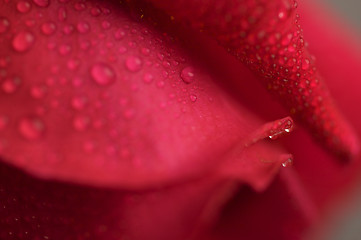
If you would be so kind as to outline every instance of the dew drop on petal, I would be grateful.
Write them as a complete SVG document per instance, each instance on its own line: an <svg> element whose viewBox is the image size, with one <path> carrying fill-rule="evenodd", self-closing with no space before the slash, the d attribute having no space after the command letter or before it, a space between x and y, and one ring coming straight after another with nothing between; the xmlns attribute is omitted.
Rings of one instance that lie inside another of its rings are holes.
<svg viewBox="0 0 361 240"><path fill-rule="evenodd" d="M89 32L90 30L90 25L88 23L84 22L80 22L77 24L77 28L79 32L84 34L85 33Z"/></svg>
<svg viewBox="0 0 361 240"><path fill-rule="evenodd" d="M151 83L153 81L154 77L153 75L149 73L145 73L143 79L145 83Z"/></svg>
<svg viewBox="0 0 361 240"><path fill-rule="evenodd" d="M77 96L79 97L74 97L71 102L72 107L76 110L80 110L84 108L84 107L87 103L87 98L85 97L80 96L82 97Z"/></svg>
<svg viewBox="0 0 361 240"><path fill-rule="evenodd" d="M83 131L87 129L90 123L90 121L89 117L85 116L78 116L73 119L73 126L75 130L79 131Z"/></svg>
<svg viewBox="0 0 361 240"><path fill-rule="evenodd" d="M62 22L66 20L65 19L67 18L67 12L65 8L64 7L60 7L58 10L58 20Z"/></svg>
<svg viewBox="0 0 361 240"><path fill-rule="evenodd" d="M92 16L96 17L100 15L101 13L101 9L98 7L94 7L92 8L91 8L90 12Z"/></svg>
<svg viewBox="0 0 361 240"><path fill-rule="evenodd" d="M41 30L44 35L51 35L56 31L56 27L55 23L51 22L45 22L47 23L43 23L41 26Z"/></svg>
<svg viewBox="0 0 361 240"><path fill-rule="evenodd" d="M194 71L193 67L187 67L182 70L180 75L183 81L188 84L193 82L194 80Z"/></svg>
<svg viewBox="0 0 361 240"><path fill-rule="evenodd" d="M0 131L5 129L5 128L7 125L9 121L7 117L3 115L0 115Z"/></svg>
<svg viewBox="0 0 361 240"><path fill-rule="evenodd" d="M8 29L10 25L10 23L8 19L3 17L0 17L0 33L5 33Z"/></svg>
<svg viewBox="0 0 361 240"><path fill-rule="evenodd" d="M125 34L124 30L120 28L116 30L114 34L114 38L117 40L119 40L123 38L124 38Z"/></svg>
<svg viewBox="0 0 361 240"><path fill-rule="evenodd" d="M283 167L289 167L293 165L293 155L291 154L285 154L281 156L282 161L283 159L282 166Z"/></svg>
<svg viewBox="0 0 361 240"><path fill-rule="evenodd" d="M21 13L25 13L29 12L31 8L31 4L27 1L19 1L16 6L17 10Z"/></svg>
<svg viewBox="0 0 361 240"><path fill-rule="evenodd" d="M12 94L16 92L20 86L21 84L21 79L17 77L12 77L14 78L8 78L3 81L1 85L2 91L8 94Z"/></svg>
<svg viewBox="0 0 361 240"><path fill-rule="evenodd" d="M37 6L42 7L48 7L49 5L49 0L33 0L33 1Z"/></svg>
<svg viewBox="0 0 361 240"><path fill-rule="evenodd" d="M126 60L125 65L128 70L132 72L136 72L140 70L142 66L142 62L140 58L135 56L129 56Z"/></svg>
<svg viewBox="0 0 361 240"><path fill-rule="evenodd" d="M293 121L290 117L286 117L277 121L275 121L271 127L268 132L268 137L273 140L275 140L282 136L286 135L292 131L294 127L294 125Z"/></svg>
<svg viewBox="0 0 361 240"><path fill-rule="evenodd" d="M40 138L45 132L45 125L42 119L38 117L32 116L28 116L30 117L25 117L21 119L18 128L19 133L25 138L29 140L35 140Z"/></svg>
<svg viewBox="0 0 361 240"><path fill-rule="evenodd" d="M47 90L46 86L41 85L39 86L35 86L31 87L30 92L31 96L35 99L39 99L43 98L46 94Z"/></svg>
<svg viewBox="0 0 361 240"><path fill-rule="evenodd" d="M196 102L197 100L197 96L193 94L190 95L190 99L192 102Z"/></svg>
<svg viewBox="0 0 361 240"><path fill-rule="evenodd" d="M25 31L17 33L13 39L12 44L13 49L18 52L24 52L31 48L35 41L34 35L31 33L27 31Z"/></svg>
<svg viewBox="0 0 361 240"><path fill-rule="evenodd" d="M92 79L99 85L103 86L110 85L114 83L116 79L116 76L114 71L110 65L103 63L97 63L92 66L90 72Z"/></svg>

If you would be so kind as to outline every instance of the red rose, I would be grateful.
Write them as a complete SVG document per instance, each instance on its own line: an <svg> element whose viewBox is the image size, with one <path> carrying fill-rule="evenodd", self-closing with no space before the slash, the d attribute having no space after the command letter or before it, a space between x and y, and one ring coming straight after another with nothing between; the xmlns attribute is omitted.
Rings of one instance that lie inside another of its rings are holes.
<svg viewBox="0 0 361 240"><path fill-rule="evenodd" d="M251 1L168 1L154 0L149 3L140 1L0 0L0 155L3 162L0 166L0 239L261 239L298 239L312 226L318 224L330 203L352 183L359 166L357 136L361 129L357 107L358 96L359 56L349 34L315 7L303 2L299 9L293 1L267 1L255 3ZM335 99L331 98L322 81L327 84ZM295 157L294 168L278 169L291 165ZM286 108L282 108L275 99L280 100ZM303 39L309 41L309 48ZM275 95L268 94L266 88Z"/></svg>

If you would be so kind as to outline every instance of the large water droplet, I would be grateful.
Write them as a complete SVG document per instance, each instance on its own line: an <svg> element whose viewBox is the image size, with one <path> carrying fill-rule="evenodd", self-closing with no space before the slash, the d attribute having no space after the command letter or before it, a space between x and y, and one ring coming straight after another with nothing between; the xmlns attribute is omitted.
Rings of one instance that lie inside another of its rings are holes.
<svg viewBox="0 0 361 240"><path fill-rule="evenodd" d="M294 126L293 120L289 117L287 117L276 121L275 121L269 130L268 133L269 138L273 140L277 139L282 136L286 135L292 131Z"/></svg>
<svg viewBox="0 0 361 240"><path fill-rule="evenodd" d="M116 76L112 67L107 64L103 63L98 63L93 65L90 71L92 79L99 85L106 86L106 85L110 85L114 83L116 79Z"/></svg>
<svg viewBox="0 0 361 240"><path fill-rule="evenodd" d="M28 50L34 44L35 40L34 35L26 30L15 35L14 39L13 37L12 45L13 49L19 52L24 52Z"/></svg>
<svg viewBox="0 0 361 240"><path fill-rule="evenodd" d="M80 22L77 24L77 28L79 32L84 34L85 33L89 32L90 30L90 25L88 23L84 22Z"/></svg>
<svg viewBox="0 0 361 240"><path fill-rule="evenodd" d="M19 1L16 6L17 10L21 13L25 13L29 12L31 8L31 4L27 1Z"/></svg>
<svg viewBox="0 0 361 240"><path fill-rule="evenodd" d="M129 56L126 60L125 64L127 69L132 72L136 72L140 70L142 66L142 62L140 58L135 56Z"/></svg>
<svg viewBox="0 0 361 240"><path fill-rule="evenodd" d="M193 67L188 67L184 68L181 72L181 75L180 75L183 81L188 84L194 81L194 71Z"/></svg>
<svg viewBox="0 0 361 240"><path fill-rule="evenodd" d="M48 7L49 5L49 0L33 0L33 1L37 6L42 7Z"/></svg>
<svg viewBox="0 0 361 240"><path fill-rule="evenodd" d="M45 22L47 23L43 23L41 26L41 30L44 35L51 35L55 32L56 28L56 27L55 23L51 22Z"/></svg>
<svg viewBox="0 0 361 240"><path fill-rule="evenodd" d="M10 25L10 23L8 19L4 17L0 17L0 33L5 33L8 29Z"/></svg>
<svg viewBox="0 0 361 240"><path fill-rule="evenodd" d="M42 119L38 117L33 116L29 116L22 119L21 120L18 127L19 133L25 138L29 140L35 140L40 138L45 132L45 125Z"/></svg>

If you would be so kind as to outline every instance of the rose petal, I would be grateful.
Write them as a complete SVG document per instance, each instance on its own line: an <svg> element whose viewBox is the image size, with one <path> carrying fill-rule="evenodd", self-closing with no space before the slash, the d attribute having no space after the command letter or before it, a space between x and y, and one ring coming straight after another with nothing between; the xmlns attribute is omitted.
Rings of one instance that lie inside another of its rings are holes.
<svg viewBox="0 0 361 240"><path fill-rule="evenodd" d="M237 146L241 150L245 142L261 124L251 113L232 100L224 90L213 82L218 79L196 59L174 39L149 25L153 21L135 11L131 15L128 9L117 2L101 3L68 1L52 2L46 6L32 5L26 13L19 11L19 1L2 2L1 8L9 25L0 38L2 48L1 65L2 70L0 103L2 124L1 131L1 156L7 161L41 177L59 179L103 186L139 187L184 180L212 170ZM259 147L260 155L271 157L266 164L259 164L261 158L247 159L250 171L240 171L238 178L262 188L268 183L283 160L280 156L284 151L278 148Z"/></svg>

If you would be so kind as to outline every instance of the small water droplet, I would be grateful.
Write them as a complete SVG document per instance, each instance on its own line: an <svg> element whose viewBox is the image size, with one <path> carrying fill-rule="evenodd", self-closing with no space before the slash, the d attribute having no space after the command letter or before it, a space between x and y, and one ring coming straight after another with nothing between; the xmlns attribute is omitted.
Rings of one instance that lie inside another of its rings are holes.
<svg viewBox="0 0 361 240"><path fill-rule="evenodd" d="M41 30L44 35L51 35L56 31L56 27L55 23L51 22L45 22L47 23L43 23L41 26Z"/></svg>
<svg viewBox="0 0 361 240"><path fill-rule="evenodd" d="M121 40L126 35L124 30L120 28L119 28L115 31L114 36L114 38L117 40Z"/></svg>
<svg viewBox="0 0 361 240"><path fill-rule="evenodd" d="M190 95L190 99L192 102L196 102L197 100L197 96L193 94Z"/></svg>
<svg viewBox="0 0 361 240"><path fill-rule="evenodd" d="M74 9L78 11L83 11L86 7L86 5L85 4L81 2L78 2L74 4Z"/></svg>
<svg viewBox="0 0 361 240"><path fill-rule="evenodd" d="M151 83L153 81L154 77L153 75L149 73L145 73L144 76L143 80L144 80L145 83Z"/></svg>
<svg viewBox="0 0 361 240"><path fill-rule="evenodd" d="M4 130L7 125L9 121L8 117L4 116L5 115L0 115L0 131L3 130Z"/></svg>
<svg viewBox="0 0 361 240"><path fill-rule="evenodd" d="M69 54L71 50L71 46L66 44L63 44L59 46L58 50L59 54L60 54L64 56Z"/></svg>
<svg viewBox="0 0 361 240"><path fill-rule="evenodd" d="M5 33L8 29L10 25L10 23L8 19L4 17L0 17L0 33Z"/></svg>
<svg viewBox="0 0 361 240"><path fill-rule="evenodd" d="M116 76L114 71L110 65L103 63L98 63L94 65L93 65L90 71L92 77L95 82L99 85L103 86L110 85L114 83L116 79Z"/></svg>
<svg viewBox="0 0 361 240"><path fill-rule="evenodd" d="M71 102L72 107L77 110L80 110L84 108L88 101L86 97L82 96L77 96L79 97L74 97Z"/></svg>
<svg viewBox="0 0 361 240"><path fill-rule="evenodd" d="M67 65L68 69L72 70L76 70L78 68L80 64L80 60L78 59L70 59L67 63Z"/></svg>
<svg viewBox="0 0 361 240"><path fill-rule="evenodd" d="M17 77L13 77L15 78L8 78L3 81L1 86L3 91L8 94L12 94L16 92L20 86L21 84L21 79Z"/></svg>
<svg viewBox="0 0 361 240"><path fill-rule="evenodd" d="M67 18L67 12L65 8L64 7L60 7L58 10L58 20L62 22L66 20L65 19Z"/></svg>
<svg viewBox="0 0 361 240"><path fill-rule="evenodd" d="M31 87L30 92L31 96L36 99L40 99L44 97L47 91L47 87L43 85L38 85L40 86L35 86Z"/></svg>
<svg viewBox="0 0 361 240"><path fill-rule="evenodd" d="M181 75L180 76L184 82L188 84L193 82L194 80L194 71L193 67L187 67L185 68L181 71Z"/></svg>
<svg viewBox="0 0 361 240"><path fill-rule="evenodd" d="M80 22L77 24L77 28L79 32L84 34L85 33L89 32L90 30L90 25L88 23L84 22Z"/></svg>
<svg viewBox="0 0 361 240"><path fill-rule="evenodd" d="M35 140L40 138L45 132L45 125L42 119L38 117L34 116L29 116L21 119L21 120L18 127L19 133L25 138L29 140Z"/></svg>
<svg viewBox="0 0 361 240"><path fill-rule="evenodd" d="M101 13L101 9L98 7L94 7L92 8L91 8L90 12L92 16L96 17L100 15Z"/></svg>
<svg viewBox="0 0 361 240"><path fill-rule="evenodd" d="M31 4L27 1L19 1L16 6L17 10L21 13L25 13L29 12L31 8Z"/></svg>
<svg viewBox="0 0 361 240"><path fill-rule="evenodd" d="M67 35L69 35L74 32L74 26L70 25L65 25L63 28L63 33Z"/></svg>
<svg viewBox="0 0 361 240"><path fill-rule="evenodd" d="M103 21L101 25L103 29L109 29L111 26L110 22L106 21Z"/></svg>
<svg viewBox="0 0 361 240"><path fill-rule="evenodd" d="M48 7L49 5L49 0L33 0L33 1L37 6L42 7Z"/></svg>
<svg viewBox="0 0 361 240"><path fill-rule="evenodd" d="M142 66L142 62L140 58L135 56L129 56L126 60L125 65L128 70L132 72L136 72L140 70Z"/></svg>
<svg viewBox="0 0 361 240"><path fill-rule="evenodd" d="M310 65L310 60L306 58L304 60L303 58L302 65L302 69L305 70L309 69Z"/></svg>
<svg viewBox="0 0 361 240"><path fill-rule="evenodd" d="M90 121L89 117L85 116L78 116L73 119L73 126L75 130L79 131L83 131L87 129L90 123Z"/></svg>
<svg viewBox="0 0 361 240"><path fill-rule="evenodd" d="M31 33L27 31L25 31L17 33L13 39L12 44L13 49L18 52L24 52L30 49L30 47L34 44L35 40L34 35Z"/></svg>

